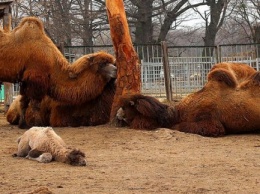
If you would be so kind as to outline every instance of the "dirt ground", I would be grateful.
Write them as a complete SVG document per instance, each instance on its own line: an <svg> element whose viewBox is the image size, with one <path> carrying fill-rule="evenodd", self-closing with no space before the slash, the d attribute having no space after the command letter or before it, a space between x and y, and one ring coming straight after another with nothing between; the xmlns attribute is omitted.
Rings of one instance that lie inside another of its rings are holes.
<svg viewBox="0 0 260 194"><path fill-rule="evenodd" d="M26 131L7 124L3 113L0 113L0 194L36 193L45 194L49 193L64 194L109 193L113 194L130 193L136 194L141 193L171 193L175 194L182 193L209 193L260 194L260 134L234 135L218 138L208 138L197 135L183 133L166 129L159 129L155 131L143 131L124 128L119 128L108 125L93 127L65 128L55 128L56 132L62 137L67 144L80 149L86 153L88 165L84 167L76 167L61 163L55 162L44 164L22 158L13 158L12 154L16 151L17 146L16 139ZM37 188L42 191L36 192Z"/></svg>

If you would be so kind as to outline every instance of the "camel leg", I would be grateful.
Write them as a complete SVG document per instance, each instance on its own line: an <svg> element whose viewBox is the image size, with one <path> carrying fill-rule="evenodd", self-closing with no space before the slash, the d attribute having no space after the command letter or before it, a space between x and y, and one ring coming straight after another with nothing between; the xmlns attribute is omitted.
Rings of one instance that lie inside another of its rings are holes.
<svg viewBox="0 0 260 194"><path fill-rule="evenodd" d="M13 154L13 157L26 157L31 149L29 145L29 139L27 137L23 137L22 135L22 137L18 139L18 149L17 153Z"/></svg>
<svg viewBox="0 0 260 194"><path fill-rule="evenodd" d="M24 129L29 128L26 123L25 118L25 114L26 110L28 107L29 101L30 101L28 97L24 95L23 94L20 101L21 113L18 126L20 127L18 128Z"/></svg>
<svg viewBox="0 0 260 194"><path fill-rule="evenodd" d="M34 149L30 150L30 151L26 157L28 159L37 161L43 163L47 163L52 161L52 157L51 153L47 153L46 151L46 153L36 149Z"/></svg>
<svg viewBox="0 0 260 194"><path fill-rule="evenodd" d="M41 107L40 108L41 104L41 101L39 100L32 99L34 100L30 100L30 105L29 109L27 109L25 117L25 121L26 123L29 127L36 126L42 126L44 125L43 121L41 117L40 111Z"/></svg>
<svg viewBox="0 0 260 194"><path fill-rule="evenodd" d="M193 122L184 122L180 123L179 127L179 131L183 132L190 133L198 134L203 136L214 137L223 136L225 135L225 131L224 127L220 122L213 120L201 120L203 121Z"/></svg>
<svg viewBox="0 0 260 194"><path fill-rule="evenodd" d="M44 153L45 152L35 149L33 149L29 151L28 156L34 158L36 158L40 156L40 155Z"/></svg>

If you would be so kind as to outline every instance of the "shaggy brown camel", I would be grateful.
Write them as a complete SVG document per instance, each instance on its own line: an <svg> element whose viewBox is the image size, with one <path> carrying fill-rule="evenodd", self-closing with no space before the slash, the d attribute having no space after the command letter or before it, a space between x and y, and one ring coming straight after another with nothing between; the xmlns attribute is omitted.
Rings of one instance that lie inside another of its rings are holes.
<svg viewBox="0 0 260 194"><path fill-rule="evenodd" d="M9 32L0 31L0 81L5 82L21 82L21 89L20 93L22 94L21 105L22 114L21 118L24 122L24 114L30 100L35 103L35 108L37 109L38 104L45 95L48 95L56 100L66 103L78 105L95 98L102 92L106 84L106 81L103 74L109 75L109 73L116 74L116 70L114 64L116 59L111 55L104 52L99 52L84 56L77 60L71 65L57 48L50 38L45 34L43 24L40 20L34 17L25 17L13 31ZM98 87L90 81L94 75L99 84ZM112 64L103 68L99 68L104 64ZM99 64L99 66L90 64Z"/></svg>
<svg viewBox="0 0 260 194"><path fill-rule="evenodd" d="M51 98L47 96L44 97L39 106L39 109L37 110L33 108L31 102L26 110L25 119L27 127L37 126L41 126L64 127L71 126L75 127L82 126L92 126L104 124L109 122L110 114L116 86L115 85L115 79L111 79L106 86L100 95L96 98L80 105L71 105L56 101ZM9 123L15 125L19 124L19 120L21 115L21 111L20 104L21 95L18 95L14 101L11 104L6 114L6 118Z"/></svg>
<svg viewBox="0 0 260 194"><path fill-rule="evenodd" d="M252 68L244 64L234 64L223 63L215 65L208 75L208 81L202 89L184 98L174 107L162 103L153 97L140 95L140 94L122 97L121 102L121 107L117 113L117 118L120 124L124 124L136 129L153 129L161 127L176 129L183 132L199 134L205 136L211 136L215 137L230 134L260 132L260 122L259 118L260 112L260 72L257 72Z"/></svg>
<svg viewBox="0 0 260 194"><path fill-rule="evenodd" d="M99 77L100 81L104 79L101 73L96 70L99 66L92 65L96 63L101 64L115 63L115 58L110 54L103 52L98 52L91 55L84 56L75 61L72 67L55 45L45 33L42 22L38 19L34 17L26 17L20 22L19 26L9 33L5 33L4 31L0 30L0 81L9 82L22 82L23 89L26 95L35 99L41 99L44 95L48 94L55 99L73 104L79 104L97 97L94 95L101 93L93 91L103 91L104 84L97 87L92 83L87 80L94 76ZM90 71L94 71L94 74Z"/></svg>
<svg viewBox="0 0 260 194"><path fill-rule="evenodd" d="M94 63L90 62L89 66L92 66L92 70L87 68L85 71L90 71L94 76L89 77L88 81L96 87L98 87L105 84L105 86L101 92L102 93L94 94L99 90L89 91L92 95L97 97L91 100L78 105L63 102L55 100L50 97L46 95L40 102L36 101L33 98L29 103L28 108L26 108L25 119L26 122L24 124L22 117L21 103L22 96L20 95L16 98L10 106L6 114L7 121L11 124L19 124L19 127L22 128L36 126L50 126L54 127L77 126L83 126L106 124L109 120L110 114L115 92L116 86L115 82L116 78L116 67L111 64L101 63ZM100 55L97 55L94 58L97 62ZM99 80L101 74L103 76L103 80ZM88 55L89 57L94 56L92 54ZM70 76L78 76L74 73L75 74ZM93 71L94 68L97 72Z"/></svg>

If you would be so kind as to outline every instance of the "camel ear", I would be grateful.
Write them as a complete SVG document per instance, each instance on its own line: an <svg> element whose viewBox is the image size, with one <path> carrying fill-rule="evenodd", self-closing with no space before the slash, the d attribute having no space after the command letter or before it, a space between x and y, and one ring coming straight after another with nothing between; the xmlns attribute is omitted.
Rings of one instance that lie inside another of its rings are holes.
<svg viewBox="0 0 260 194"><path fill-rule="evenodd" d="M216 69L212 71L208 74L208 81L213 81L222 82L226 84L226 85L230 87L235 88L237 84L236 81L235 77L228 71L224 69Z"/></svg>

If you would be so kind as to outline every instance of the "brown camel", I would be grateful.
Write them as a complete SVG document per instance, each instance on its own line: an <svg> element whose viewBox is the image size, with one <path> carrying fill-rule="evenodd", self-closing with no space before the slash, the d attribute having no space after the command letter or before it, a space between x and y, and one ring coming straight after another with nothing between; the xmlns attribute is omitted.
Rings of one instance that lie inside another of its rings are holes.
<svg viewBox="0 0 260 194"><path fill-rule="evenodd" d="M260 122L259 118L260 112L260 72L257 72L252 68L244 64L221 63L214 66L208 75L208 81L202 89L184 98L174 107L162 103L150 96L136 95L126 96L121 99L121 107L117 113L117 120L121 123L136 129L154 129L160 127L164 127L178 130L184 132L216 137L228 134L260 132Z"/></svg>
<svg viewBox="0 0 260 194"><path fill-rule="evenodd" d="M21 108L22 104L21 100L23 96L19 95L10 106L6 114L7 121L12 124L19 124L19 127L22 128L36 126L43 126L62 127L67 126L98 125L108 123L116 87L115 81L116 77L116 67L109 63L97 62L103 59L102 55L99 55L90 54L85 56L86 57L93 58L95 62L90 61L88 65L93 68L86 68L85 71L90 71L88 81L90 83L92 83L94 91L89 91L89 93L97 97L93 99L77 105L56 100L46 95L40 102L36 100L31 99L29 103L28 108L23 108L26 109L25 120L26 121L24 124L22 117L22 112ZM94 88L102 86L105 84L104 88L100 91ZM77 73L72 74L69 76L78 77ZM103 76L103 79L100 79L100 76ZM75 63L70 66L74 67ZM101 92L96 94L95 92Z"/></svg>
<svg viewBox="0 0 260 194"><path fill-rule="evenodd" d="M56 100L66 103L78 105L95 98L102 92L107 82L103 74L108 75L109 72L115 75L116 71L114 64L116 59L110 54L103 52L99 52L84 56L77 60L71 65L57 48L47 35L45 34L43 24L40 20L34 17L25 17L13 31L9 32L0 31L0 81L5 82L21 82L21 88L22 100L21 98L22 122L24 119L24 114L30 100L35 103L35 108L39 104L42 98L47 95ZM93 76L97 79L99 84L97 88L91 81ZM112 64L103 68L99 68L105 64ZM99 64L99 66L91 64Z"/></svg>
<svg viewBox="0 0 260 194"><path fill-rule="evenodd" d="M50 96L45 96L41 102L38 106L38 109L33 108L31 101L30 102L25 115L26 126L30 127L35 126L41 126L64 127L71 126L75 127L82 126L92 126L104 124L109 122L110 114L115 92L115 80L111 79L106 86L100 95L96 98L80 105L71 105L56 101L49 97ZM9 108L6 114L6 118L9 123L15 125L19 124L19 120L21 115L21 105L20 103L21 95L18 95L12 103Z"/></svg>
<svg viewBox="0 0 260 194"><path fill-rule="evenodd" d="M47 94L56 99L73 104L80 104L96 97L95 94L101 92L92 92L97 90L102 92L104 85L97 86L87 81L93 76L99 76L100 81L104 79L101 73L96 70L97 66L89 65L97 63L102 64L115 63L115 58L110 54L103 52L98 52L91 55L86 55L75 61L72 67L55 45L45 33L42 22L38 19L34 17L25 17L13 31L5 33L1 29L0 34L0 81L9 82L13 83L18 81L22 83L25 88L23 89L26 95L35 99L40 99ZM100 73L100 75L95 75L91 74L92 67L95 73Z"/></svg>

